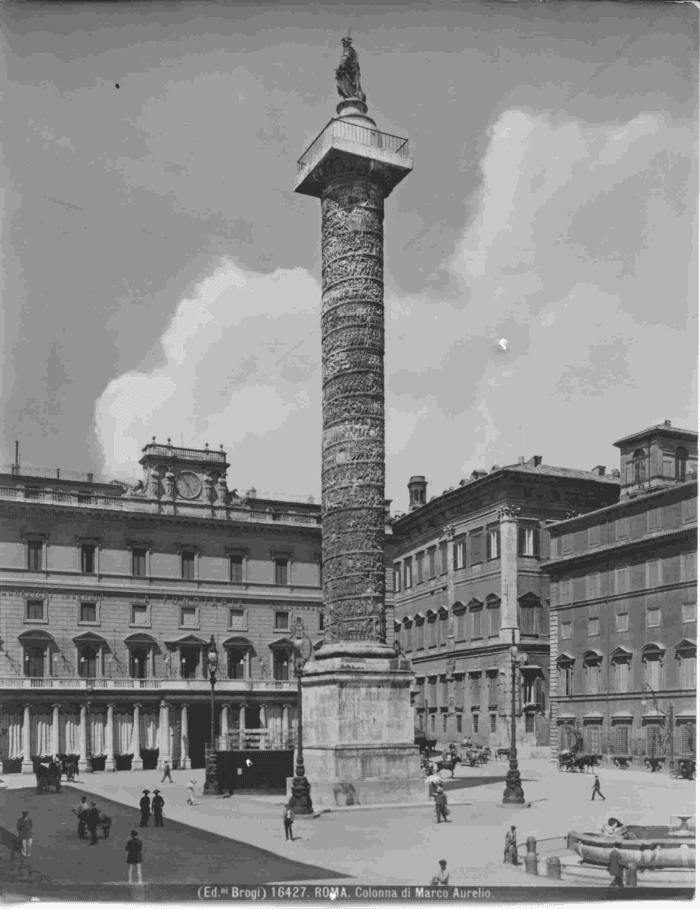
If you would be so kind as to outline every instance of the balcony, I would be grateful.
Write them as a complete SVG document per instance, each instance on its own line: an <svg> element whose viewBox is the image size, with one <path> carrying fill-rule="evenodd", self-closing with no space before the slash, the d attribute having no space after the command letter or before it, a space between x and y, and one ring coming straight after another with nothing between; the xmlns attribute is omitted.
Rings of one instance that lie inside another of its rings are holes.
<svg viewBox="0 0 700 909"><path fill-rule="evenodd" d="M185 692L209 694L211 689L209 681L204 679L157 679L98 678L90 680L93 692L129 690L157 690L167 694L173 692ZM87 680L83 678L30 678L18 676L0 677L0 690L15 689L29 690L44 689L88 692ZM296 681L260 680L238 680L222 679L216 681L216 693L230 693L255 691L262 692L287 691L296 691Z"/></svg>
<svg viewBox="0 0 700 909"><path fill-rule="evenodd" d="M388 194L413 168L408 139L403 138L351 122L344 118L333 118L306 150L298 161L295 191L316 197L320 197L320 187L316 178L316 171L320 164L334 157L351 157L374 160L388 166L386 174Z"/></svg>

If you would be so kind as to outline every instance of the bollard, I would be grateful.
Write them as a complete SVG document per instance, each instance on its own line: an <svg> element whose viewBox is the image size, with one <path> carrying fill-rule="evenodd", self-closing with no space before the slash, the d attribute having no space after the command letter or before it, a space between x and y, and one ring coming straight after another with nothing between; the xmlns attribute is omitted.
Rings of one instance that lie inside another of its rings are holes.
<svg viewBox="0 0 700 909"><path fill-rule="evenodd" d="M547 859L547 877L551 879L561 880L561 863L559 857L551 857Z"/></svg>
<svg viewBox="0 0 700 909"><path fill-rule="evenodd" d="M538 861L536 852L537 844L535 836L529 835L526 841L527 852L524 858L525 873L537 876L538 874Z"/></svg>
<svg viewBox="0 0 700 909"><path fill-rule="evenodd" d="M637 868L635 864L630 864L625 870L625 887L635 887L638 885L637 874Z"/></svg>

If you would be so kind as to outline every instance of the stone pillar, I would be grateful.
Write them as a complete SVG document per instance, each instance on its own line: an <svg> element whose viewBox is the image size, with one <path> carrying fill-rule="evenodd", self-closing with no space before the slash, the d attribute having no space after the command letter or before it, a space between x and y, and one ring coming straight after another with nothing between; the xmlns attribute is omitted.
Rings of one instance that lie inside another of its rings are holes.
<svg viewBox="0 0 700 909"><path fill-rule="evenodd" d="M53 713L52 716L51 745L52 755L55 759L58 755L60 750L60 708L59 704L52 704Z"/></svg>
<svg viewBox="0 0 700 909"><path fill-rule="evenodd" d="M220 718L220 738L224 748L227 748L228 738L229 705L224 703L221 707Z"/></svg>
<svg viewBox="0 0 700 909"><path fill-rule="evenodd" d="M22 745L23 756L22 758L21 771L24 775L33 773L33 763L31 757L31 719L30 704L25 704L23 710L23 722Z"/></svg>
<svg viewBox="0 0 700 909"><path fill-rule="evenodd" d="M267 723L266 708L265 704L260 704L260 729L267 729Z"/></svg>
<svg viewBox="0 0 700 909"><path fill-rule="evenodd" d="M282 708L282 731L283 747L286 747L290 737L289 706L289 705L285 703Z"/></svg>
<svg viewBox="0 0 700 909"><path fill-rule="evenodd" d="M181 708L181 731L180 754L180 769L188 770L191 769L191 763L189 755L188 719L188 704L184 703Z"/></svg>
<svg viewBox="0 0 700 909"><path fill-rule="evenodd" d="M116 767L114 752L114 704L110 702L107 706L106 721L106 750L105 771L114 771Z"/></svg>
<svg viewBox="0 0 700 909"><path fill-rule="evenodd" d="M143 770L143 762L140 753L140 703L135 703L133 707L133 717L132 736L131 749L133 757L131 766L132 770Z"/></svg>
<svg viewBox="0 0 700 909"><path fill-rule="evenodd" d="M501 643L511 644L513 631L515 630L515 641L519 643L518 602L518 533L517 516L519 509L508 506L499 509L500 533L500 543L501 549L500 560L501 582L501 622L500 639Z"/></svg>
<svg viewBox="0 0 700 909"><path fill-rule="evenodd" d="M354 804L425 799L413 729L410 693L412 674L409 661L398 659L387 642L385 599L385 461L383 239L384 200L412 168L407 141L393 152L370 119L364 97L342 100L320 143L304 155L294 190L321 199L322 262L322 561L324 616L324 644L305 667L302 693L303 755L314 805L338 805L337 793L342 790Z"/></svg>
<svg viewBox="0 0 700 909"><path fill-rule="evenodd" d="M158 769L163 769L165 762L171 762L170 745L170 722L169 705L164 699L160 703L159 728L159 746Z"/></svg>
<svg viewBox="0 0 700 909"><path fill-rule="evenodd" d="M88 766L87 757L87 706L83 703L80 707L79 744L79 762L78 764L79 772L85 772Z"/></svg>

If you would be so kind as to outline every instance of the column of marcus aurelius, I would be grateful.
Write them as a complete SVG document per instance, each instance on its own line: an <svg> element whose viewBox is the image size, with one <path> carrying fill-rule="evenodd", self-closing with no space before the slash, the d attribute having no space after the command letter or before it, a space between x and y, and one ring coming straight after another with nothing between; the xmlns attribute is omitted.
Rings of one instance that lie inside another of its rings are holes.
<svg viewBox="0 0 700 909"><path fill-rule="evenodd" d="M423 799L425 794L414 737L410 697L411 665L386 644L384 528L385 442L384 375L383 234L384 200L412 168L407 140L381 133L367 113L366 99L360 85L358 58L348 37L335 78L341 99L334 117L300 159L295 191L320 199L322 224L322 290L323 432L322 444L324 644L304 671L302 694L304 761L314 806L364 804Z"/></svg>

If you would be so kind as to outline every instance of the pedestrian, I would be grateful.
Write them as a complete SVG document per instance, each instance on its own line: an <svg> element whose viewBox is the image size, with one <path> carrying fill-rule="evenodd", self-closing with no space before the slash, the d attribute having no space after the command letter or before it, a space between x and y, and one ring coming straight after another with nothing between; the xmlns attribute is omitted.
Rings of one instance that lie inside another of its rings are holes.
<svg viewBox="0 0 700 909"><path fill-rule="evenodd" d="M143 847L143 843L138 837L138 830L131 830L131 838L126 844L128 871L128 883L134 883L133 879L135 874L136 879L135 883L143 884L142 875Z"/></svg>
<svg viewBox="0 0 700 909"><path fill-rule="evenodd" d="M290 803L285 808L283 814L285 836L285 840L289 840L294 841L293 830L293 823L295 818L295 814Z"/></svg>
<svg viewBox="0 0 700 909"><path fill-rule="evenodd" d="M509 863L517 866L518 864L516 827L512 825L509 831L506 832L504 854L504 863Z"/></svg>
<svg viewBox="0 0 700 909"><path fill-rule="evenodd" d="M91 845L96 845L98 841L97 838L97 829L100 819L100 812L95 802L91 802L91 806L87 813L86 819L86 823L91 835Z"/></svg>
<svg viewBox="0 0 700 909"><path fill-rule="evenodd" d="M79 838L85 838L86 822L86 817L90 807L88 803L87 799L84 795L80 801L72 810L78 819L78 834Z"/></svg>
<svg viewBox="0 0 700 909"><path fill-rule="evenodd" d="M149 821L151 809L151 804L149 796L150 792L149 790L144 790L143 795L139 803L140 807L141 815L140 827L147 827Z"/></svg>
<svg viewBox="0 0 700 909"><path fill-rule="evenodd" d="M447 870L447 863L444 859L439 861L440 870L435 874L431 880L431 886L438 886L442 885L445 886L449 885L449 873Z"/></svg>
<svg viewBox="0 0 700 909"><path fill-rule="evenodd" d="M624 887L623 878L624 867L621 860L621 855L616 843L611 850L609 856L608 871L612 878L612 886L621 888Z"/></svg>
<svg viewBox="0 0 700 909"><path fill-rule="evenodd" d="M187 804L191 805L195 804L194 800L195 782L196 781L191 777L187 785L187 790L188 794L187 799Z"/></svg>
<svg viewBox="0 0 700 909"><path fill-rule="evenodd" d="M169 762L166 761L163 768L164 772L161 780L161 784L167 780L172 783L173 781L171 777L171 770Z"/></svg>
<svg viewBox="0 0 700 909"><path fill-rule="evenodd" d="M164 799L157 788L154 792L154 796L152 802L152 808L154 816L155 827L163 827L163 815Z"/></svg>
<svg viewBox="0 0 700 909"><path fill-rule="evenodd" d="M600 781L598 775L596 775L594 781L592 792L591 800L594 800L596 794L600 795L603 800L606 800L604 795L602 794Z"/></svg>
<svg viewBox="0 0 700 909"><path fill-rule="evenodd" d="M437 821L438 825L441 821L441 817L447 823L449 811L447 807L447 797L441 785L438 785L435 797L435 806Z"/></svg>
<svg viewBox="0 0 700 909"><path fill-rule="evenodd" d="M32 840L32 829L33 825L29 815L28 810L24 810L16 825L21 847L21 852L23 857L31 857Z"/></svg>

